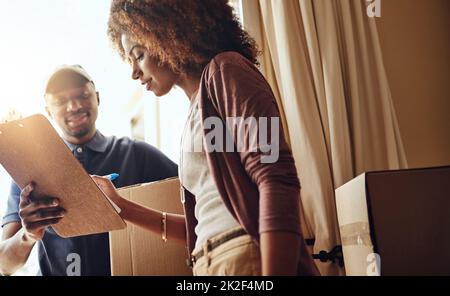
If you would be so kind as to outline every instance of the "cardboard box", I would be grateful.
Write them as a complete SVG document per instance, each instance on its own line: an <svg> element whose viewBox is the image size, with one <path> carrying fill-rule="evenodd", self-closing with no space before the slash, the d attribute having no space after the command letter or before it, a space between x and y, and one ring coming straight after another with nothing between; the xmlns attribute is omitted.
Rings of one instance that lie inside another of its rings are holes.
<svg viewBox="0 0 450 296"><path fill-rule="evenodd" d="M186 275L192 275L192 270L186 266L187 252L186 247L175 242L168 240L165 244L162 240L160 234L156 234L127 222L127 229L110 232L110 246L112 275ZM180 198L180 181L176 178L124 188L119 190L120 194L125 198L142 205L171 213L183 214L182 204Z"/></svg>
<svg viewBox="0 0 450 296"><path fill-rule="evenodd" d="M450 167L388 171L365 173L336 189L336 202L346 271L347 275L430 275L450 275Z"/></svg>

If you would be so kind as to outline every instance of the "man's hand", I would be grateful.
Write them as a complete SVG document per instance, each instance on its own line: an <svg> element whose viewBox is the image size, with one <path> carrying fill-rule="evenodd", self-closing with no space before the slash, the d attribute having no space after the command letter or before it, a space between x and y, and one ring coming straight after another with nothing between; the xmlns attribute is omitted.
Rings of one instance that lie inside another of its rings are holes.
<svg viewBox="0 0 450 296"><path fill-rule="evenodd" d="M21 191L19 207L19 214L24 231L25 239L34 242L42 239L46 228L59 222L64 216L65 210L59 206L59 200L55 198L48 198L50 197L35 199L32 198L32 192L34 189L34 184L29 184Z"/></svg>

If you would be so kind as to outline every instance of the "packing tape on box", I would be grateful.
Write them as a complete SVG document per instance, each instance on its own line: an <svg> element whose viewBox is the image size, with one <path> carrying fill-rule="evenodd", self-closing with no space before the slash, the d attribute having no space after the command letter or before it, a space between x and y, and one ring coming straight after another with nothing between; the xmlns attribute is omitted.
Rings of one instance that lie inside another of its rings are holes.
<svg viewBox="0 0 450 296"><path fill-rule="evenodd" d="M369 223L365 222L357 222L340 226L341 241L343 246L355 245L364 246L373 246L370 235L370 228Z"/></svg>

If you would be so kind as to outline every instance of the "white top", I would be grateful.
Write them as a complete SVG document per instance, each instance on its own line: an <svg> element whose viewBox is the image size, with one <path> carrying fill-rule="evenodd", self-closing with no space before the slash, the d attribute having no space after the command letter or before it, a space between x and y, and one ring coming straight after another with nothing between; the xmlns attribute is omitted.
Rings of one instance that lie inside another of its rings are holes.
<svg viewBox="0 0 450 296"><path fill-rule="evenodd" d="M201 122L201 118L198 106L198 97L196 97L191 104L188 116L182 137L181 145L182 149L179 170L180 181L185 188L194 195L196 199L195 216L198 222L195 231L197 236L196 247L201 246L207 239L226 231L239 226L238 222L234 218L228 210L222 200L208 167L205 150L203 147L203 130Z"/></svg>

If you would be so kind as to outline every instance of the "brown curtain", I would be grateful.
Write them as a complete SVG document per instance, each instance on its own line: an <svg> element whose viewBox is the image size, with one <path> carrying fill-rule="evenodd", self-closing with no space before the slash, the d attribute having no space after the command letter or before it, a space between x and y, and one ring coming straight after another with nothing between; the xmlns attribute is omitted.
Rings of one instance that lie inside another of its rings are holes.
<svg viewBox="0 0 450 296"><path fill-rule="evenodd" d="M365 171L387 169L406 168L407 163L383 63L375 21L366 14L367 2L363 0L243 0L243 21L246 28L256 39L263 51L261 70L273 87L285 121L302 186L301 200L303 231L306 238L315 238L314 253L324 250L329 252L340 243L334 196L335 189ZM345 271L336 264L315 260L323 275L342 275Z"/></svg>

